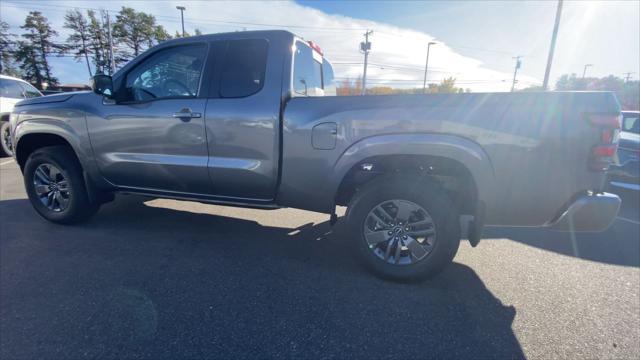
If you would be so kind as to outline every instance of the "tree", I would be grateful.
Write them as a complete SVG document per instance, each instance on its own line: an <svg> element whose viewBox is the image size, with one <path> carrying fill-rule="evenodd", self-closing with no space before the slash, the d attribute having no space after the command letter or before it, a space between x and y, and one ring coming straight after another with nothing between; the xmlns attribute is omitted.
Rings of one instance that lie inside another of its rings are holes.
<svg viewBox="0 0 640 360"><path fill-rule="evenodd" d="M14 67L14 63L13 59L15 52L15 48L13 39L16 35L9 33L9 26L5 21L0 21L0 73L5 74L11 76L20 76L19 71Z"/></svg>
<svg viewBox="0 0 640 360"><path fill-rule="evenodd" d="M74 51L75 59L78 61L83 58L85 60L89 74L89 76L92 76L92 72L89 59L91 36L90 27L87 20L81 12L77 10L68 11L65 17L65 21L64 28L70 29L72 31L68 37L67 36L68 50Z"/></svg>
<svg viewBox="0 0 640 360"><path fill-rule="evenodd" d="M349 78L342 80L336 88L336 94L339 96L353 96L361 94L362 86L362 79L363 78L359 77L353 81Z"/></svg>
<svg viewBox="0 0 640 360"><path fill-rule="evenodd" d="M535 85L531 85L533 86L528 86L528 87L517 90L515 91L526 92L536 92L543 91L545 90L541 87L543 86Z"/></svg>
<svg viewBox="0 0 640 360"><path fill-rule="evenodd" d="M18 45L15 54L16 59L20 62L19 66L22 71L22 78L35 85L38 89L42 89L42 85L45 81L44 76L41 69L41 65L35 48L30 42L22 41L18 41Z"/></svg>
<svg viewBox="0 0 640 360"><path fill-rule="evenodd" d="M36 83L36 87L42 87L44 81L51 86L56 86L58 82L57 78L53 77L50 65L46 56L65 50L63 46L54 43L52 40L57 35L56 31L52 29L46 17L44 17L40 11L31 11L27 16L25 20L25 24L20 27L27 31L21 36L26 39L28 44L23 44L21 53L22 57L15 57L23 62L24 68L35 70L34 65L39 69L33 76L39 79L43 80ZM36 56L33 60L26 58L26 54L30 54ZM31 61L37 64L29 64Z"/></svg>
<svg viewBox="0 0 640 360"><path fill-rule="evenodd" d="M141 12L136 12L133 8L123 7L116 16L116 20L113 30L113 35L122 46L118 61L126 61L138 55L143 51L157 43L171 38L170 34L166 31L162 25L156 25L156 20L154 16Z"/></svg>
<svg viewBox="0 0 640 360"><path fill-rule="evenodd" d="M557 80L555 90L564 91L576 90L605 91L611 91L615 93L624 110L636 110L640 109L640 81L630 81L626 82L621 78L611 75L602 78L590 77L583 78L575 76L577 74L564 74Z"/></svg>
<svg viewBox="0 0 640 360"><path fill-rule="evenodd" d="M176 30L175 34L173 38L177 38L188 37L193 36L187 31L185 31L184 36L182 36L182 32L177 30ZM194 36L197 36L202 35L202 31L197 28L195 28L194 31Z"/></svg>
<svg viewBox="0 0 640 360"><path fill-rule="evenodd" d="M93 10L88 10L87 13L89 23L90 37L90 52L92 55L92 61L97 72L109 72L105 69L110 69L109 63L110 59L109 42L108 35L109 29L106 22L102 20L108 16L107 12L101 10L99 19Z"/></svg>
<svg viewBox="0 0 640 360"><path fill-rule="evenodd" d="M393 88L389 86L376 86L367 89L367 94L372 95L391 95L396 93L396 89Z"/></svg>
<svg viewBox="0 0 640 360"><path fill-rule="evenodd" d="M459 88L455 86L456 79L452 77L443 79L439 84L429 84L429 93L462 93L466 91L462 88ZM470 89L467 89L467 92L470 92Z"/></svg>
<svg viewBox="0 0 640 360"><path fill-rule="evenodd" d="M173 37L166 31L162 25L158 25L155 27L154 34L154 42L160 42L172 39ZM149 46L153 46L153 42L152 44Z"/></svg>

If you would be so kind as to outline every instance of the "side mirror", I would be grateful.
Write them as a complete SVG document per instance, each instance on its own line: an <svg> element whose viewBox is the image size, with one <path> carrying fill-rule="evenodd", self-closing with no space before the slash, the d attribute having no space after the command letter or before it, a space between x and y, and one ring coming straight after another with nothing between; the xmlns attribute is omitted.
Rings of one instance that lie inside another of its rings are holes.
<svg viewBox="0 0 640 360"><path fill-rule="evenodd" d="M102 95L108 98L113 98L114 96L113 82L112 77L108 75L99 74L92 77L92 88L93 92L97 94Z"/></svg>

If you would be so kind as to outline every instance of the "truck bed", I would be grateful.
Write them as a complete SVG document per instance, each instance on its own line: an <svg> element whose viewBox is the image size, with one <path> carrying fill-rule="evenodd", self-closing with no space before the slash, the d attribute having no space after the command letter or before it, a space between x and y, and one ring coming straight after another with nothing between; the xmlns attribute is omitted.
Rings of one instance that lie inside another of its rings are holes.
<svg viewBox="0 0 640 360"><path fill-rule="evenodd" d="M331 206L332 199L326 195L339 183L341 158L355 151L366 151L367 147L388 137L402 141L397 146L411 147L413 142L430 141L457 141L457 145L487 164L490 169L490 176L474 176L480 197L487 203L486 223L493 225L514 225L535 226L542 225L554 218L570 199L586 191L603 189L605 173L589 171L587 164L591 149L598 140L598 132L585 118L586 113L619 114L619 105L614 95L607 92L523 92L518 93L475 93L453 94L292 98L286 105L283 120L281 184L278 195L279 203L289 206L299 206L324 211ZM335 144L333 148L320 150L309 145L309 141L329 136L316 129L330 128L335 125Z"/></svg>

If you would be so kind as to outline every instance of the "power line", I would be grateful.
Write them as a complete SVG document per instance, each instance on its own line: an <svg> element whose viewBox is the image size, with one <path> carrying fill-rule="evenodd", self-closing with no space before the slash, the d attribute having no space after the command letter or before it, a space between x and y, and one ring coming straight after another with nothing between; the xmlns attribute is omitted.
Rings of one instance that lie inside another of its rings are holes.
<svg viewBox="0 0 640 360"><path fill-rule="evenodd" d="M301 25L265 23L246 22L209 19L192 19L187 22L194 24L227 25L243 25L275 27L283 27L305 29L311 29L319 31L358 31L369 30L364 28L338 27L326 27ZM67 11L59 8L72 9L92 10L96 11L105 10L114 12L118 12L121 10L111 9L104 9L84 7L44 4L40 1L34 6L23 7L15 3L9 2L5 2L4 6L8 6L28 10L36 9L39 7L44 7L49 11L60 11L65 12ZM444 43L444 45L453 48L459 48L501 54L507 56L513 56L513 52L468 46L449 43ZM176 17L164 15L153 15L158 19L164 19L171 22L180 23L180 19ZM375 33L395 38L402 37L401 35L377 31ZM25 5L32 3L24 2Z"/></svg>
<svg viewBox="0 0 640 360"><path fill-rule="evenodd" d="M510 51L482 48L469 46L456 44L447 42L443 42L443 45L452 48L456 48L472 50L500 54L506 56L513 56L514 52ZM378 32L376 33L395 38L402 37L401 35L384 32Z"/></svg>
<svg viewBox="0 0 640 360"><path fill-rule="evenodd" d="M397 70L417 72L423 73L424 69L415 68L407 66L403 66L384 64L369 62L368 63L369 68L372 66L382 70ZM331 62L332 65L363 65L363 62ZM437 70L433 70L430 66L429 71L432 72L447 72L449 71ZM444 69L442 68L435 68L438 69ZM454 73L453 71L449 73Z"/></svg>
<svg viewBox="0 0 640 360"><path fill-rule="evenodd" d="M456 79L455 83L492 83L505 82L509 79L462 79L458 80ZM396 79L374 78L369 78L368 82L394 82L421 83L423 80L405 79ZM353 78L347 77L336 77L333 79L342 80L353 80Z"/></svg>
<svg viewBox="0 0 640 360"><path fill-rule="evenodd" d="M284 27L306 29L312 29L322 31L361 31L366 29L361 28L333 27L326 27L302 25L282 24L259 23L253 22L246 22L222 20L210 19L205 20L203 19L191 19L189 23L212 24L248 25L255 26L280 27ZM23 7L15 3L10 2L2 5L16 8L30 10L36 9L39 7L45 7L46 10L61 11L66 11L58 8L73 9L92 10L97 11L104 10L116 12L121 11L114 9L104 9L84 7L44 4L40 2L35 6ZM160 15L154 15L155 18L160 19L164 19L176 22L180 22L180 19L172 16Z"/></svg>
<svg viewBox="0 0 640 360"><path fill-rule="evenodd" d="M205 24L218 26L227 25L243 25L275 27L284 27L304 29L312 29L318 31L360 31L365 29L348 27L324 27L301 25L266 23L245 22L239 21L218 20L214 19L202 20L195 19L188 22L195 24ZM100 11L104 9L63 5L53 5L40 2L36 3L24 2L18 4L4 1L3 6L7 6L26 10L43 9L46 11L59 11L66 12L66 9L76 9ZM418 66L406 65L399 65L368 62L368 50L365 55L367 66L375 66L381 69L422 72L423 68ZM481 48L445 43L445 46L457 48L465 48L479 51L483 51L511 55L511 53L506 51ZM181 20L177 17L162 15L154 15L157 19L161 19L165 21L180 22ZM46 54L59 57L74 57L78 55L65 53L63 54L58 53ZM441 70L434 70L428 69L433 72L442 73L456 74L460 72ZM336 65L363 65L363 63L335 62ZM385 33L385 32L380 33L376 31L376 34L382 34L390 37L397 38L401 35ZM121 10L109 9L105 10L118 12ZM66 46L68 44L62 43L57 43L62 46ZM366 74L362 81L366 82ZM370 45L367 37L366 42ZM434 69L444 69L435 67ZM367 34L371 31L367 30ZM363 89L367 88L363 85Z"/></svg>

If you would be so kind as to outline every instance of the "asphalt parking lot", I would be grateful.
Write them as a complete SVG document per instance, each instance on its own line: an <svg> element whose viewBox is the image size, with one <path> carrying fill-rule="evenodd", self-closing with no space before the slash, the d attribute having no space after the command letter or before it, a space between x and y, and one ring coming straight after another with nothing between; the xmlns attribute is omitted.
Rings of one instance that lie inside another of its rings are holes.
<svg viewBox="0 0 640 360"><path fill-rule="evenodd" d="M0 160L0 359L148 358L225 358L236 357L337 358L640 358L640 227L637 197L625 195L621 216L606 233L575 235L536 229L491 228L476 249L463 242L454 264L433 280L418 284L396 284L374 278L355 263L340 238L340 223L332 230L325 215L289 209L269 211L227 208L195 203L122 196L106 206L88 223L72 227L54 225L38 217L27 201L18 167L9 159Z"/></svg>

